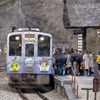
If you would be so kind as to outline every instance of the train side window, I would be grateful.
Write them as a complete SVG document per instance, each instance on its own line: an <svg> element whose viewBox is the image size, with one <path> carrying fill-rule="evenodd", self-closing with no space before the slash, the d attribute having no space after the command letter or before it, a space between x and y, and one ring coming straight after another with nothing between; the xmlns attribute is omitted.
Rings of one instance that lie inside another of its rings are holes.
<svg viewBox="0 0 100 100"><path fill-rule="evenodd" d="M22 46L22 36L20 35L13 35L9 37L9 56L21 56Z"/></svg>
<svg viewBox="0 0 100 100"><path fill-rule="evenodd" d="M38 56L41 56L39 57L44 56L49 57L50 55L50 37L49 36L39 35L38 38Z"/></svg>
<svg viewBox="0 0 100 100"><path fill-rule="evenodd" d="M25 56L28 57L33 57L34 55L34 44L26 44L25 47Z"/></svg>

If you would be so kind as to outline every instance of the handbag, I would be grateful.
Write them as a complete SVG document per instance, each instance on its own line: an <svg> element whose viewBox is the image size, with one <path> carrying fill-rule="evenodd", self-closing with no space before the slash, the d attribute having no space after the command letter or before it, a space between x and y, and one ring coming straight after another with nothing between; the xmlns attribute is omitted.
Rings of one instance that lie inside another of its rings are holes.
<svg viewBox="0 0 100 100"><path fill-rule="evenodd" d="M80 65L82 69L85 68L84 64L82 63L80 63Z"/></svg>

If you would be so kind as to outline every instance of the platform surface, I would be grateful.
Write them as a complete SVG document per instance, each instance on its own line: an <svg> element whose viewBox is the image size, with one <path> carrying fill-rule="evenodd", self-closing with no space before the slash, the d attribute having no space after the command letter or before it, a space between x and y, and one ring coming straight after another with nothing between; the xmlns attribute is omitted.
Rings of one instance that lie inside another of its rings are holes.
<svg viewBox="0 0 100 100"><path fill-rule="evenodd" d="M61 88L64 88L64 91L66 95L69 100L75 100L76 98L73 92L72 87L72 79L71 78L64 75L62 76L54 76L54 81L57 85L61 87L59 91L60 93L62 91L63 92Z"/></svg>
<svg viewBox="0 0 100 100"><path fill-rule="evenodd" d="M76 76L76 80L79 86L78 97L76 100L88 100L86 99L87 95L87 91L85 90L80 89L83 88L93 88L93 80L94 76L93 75L91 76L87 77L89 76ZM63 75L65 76L55 76L53 77L58 78L62 80L64 81L62 82L67 81L72 81L72 76L66 75L68 76ZM94 100L95 94L96 93L92 91L94 90L89 90L89 100ZM100 89L99 92L97 92L96 100L100 100ZM75 93L76 95L76 92Z"/></svg>

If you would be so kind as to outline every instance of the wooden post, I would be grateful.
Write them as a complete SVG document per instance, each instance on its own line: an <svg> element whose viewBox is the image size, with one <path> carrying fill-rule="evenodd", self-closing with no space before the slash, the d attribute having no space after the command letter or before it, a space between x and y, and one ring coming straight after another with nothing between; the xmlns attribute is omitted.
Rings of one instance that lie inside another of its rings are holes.
<svg viewBox="0 0 100 100"><path fill-rule="evenodd" d="M85 27L81 29L83 29L83 53L86 49L86 29L88 28Z"/></svg>

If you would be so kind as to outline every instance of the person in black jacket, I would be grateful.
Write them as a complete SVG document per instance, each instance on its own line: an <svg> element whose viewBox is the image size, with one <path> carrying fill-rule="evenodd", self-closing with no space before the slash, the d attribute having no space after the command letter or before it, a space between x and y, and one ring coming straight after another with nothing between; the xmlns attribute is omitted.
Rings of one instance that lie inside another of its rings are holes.
<svg viewBox="0 0 100 100"><path fill-rule="evenodd" d="M64 58L64 53L62 53L62 49L60 48L58 48L58 51L55 57L56 59L57 66L58 70L58 75L63 75L63 68L64 62L62 61L65 61L61 58Z"/></svg>
<svg viewBox="0 0 100 100"><path fill-rule="evenodd" d="M82 63L83 59L83 55L82 51L79 51L79 71L80 75L82 75L83 77L84 73L84 69L81 68L80 64Z"/></svg>
<svg viewBox="0 0 100 100"><path fill-rule="evenodd" d="M55 57L55 66L53 66L56 76L58 73L57 60L57 56L59 51L58 48L55 48L54 59ZM56 68L55 69L55 67L56 67Z"/></svg>

